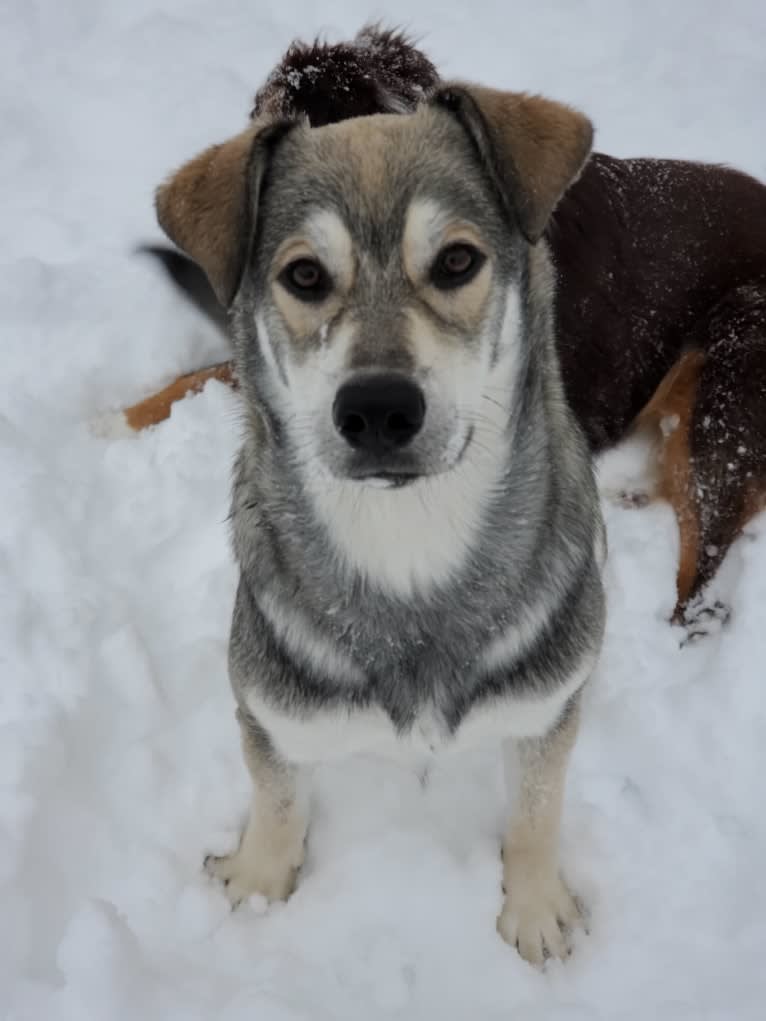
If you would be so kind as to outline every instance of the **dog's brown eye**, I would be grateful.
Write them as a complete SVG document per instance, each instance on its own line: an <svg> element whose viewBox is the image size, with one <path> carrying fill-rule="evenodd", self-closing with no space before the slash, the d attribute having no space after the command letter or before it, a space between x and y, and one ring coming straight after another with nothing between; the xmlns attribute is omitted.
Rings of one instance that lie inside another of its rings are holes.
<svg viewBox="0 0 766 1021"><path fill-rule="evenodd" d="M314 259L302 258L289 263L282 272L279 277L280 282L295 296L304 301L319 301L325 298L330 289L330 278L320 263Z"/></svg>
<svg viewBox="0 0 766 1021"><path fill-rule="evenodd" d="M307 259L303 259L292 264L289 268L291 282L296 286L302 289L310 289L315 287L321 278L321 270L317 263Z"/></svg>
<svg viewBox="0 0 766 1021"><path fill-rule="evenodd" d="M443 290L454 288L468 283L477 273L485 260L485 256L474 246L464 243L455 243L442 250L435 262L431 272L431 278L434 285Z"/></svg>

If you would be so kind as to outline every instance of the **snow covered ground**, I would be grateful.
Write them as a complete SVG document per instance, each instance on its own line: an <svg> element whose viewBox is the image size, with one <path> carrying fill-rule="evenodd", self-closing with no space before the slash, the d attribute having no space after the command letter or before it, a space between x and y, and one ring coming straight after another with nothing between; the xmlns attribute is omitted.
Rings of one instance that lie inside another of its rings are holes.
<svg viewBox="0 0 766 1021"><path fill-rule="evenodd" d="M766 523L762 516L733 550L718 585L734 609L728 630L693 647L679 649L679 633L669 626L677 539L671 513L661 505L631 512L605 505L610 537L608 640L570 775L563 842L568 875L591 907L591 929L569 961L536 973L496 937L503 801L498 757L492 750L434 769L428 786L392 765L363 760L320 771L308 860L299 890L287 905L250 904L235 914L200 869L204 852L227 850L236 840L248 793L225 671L226 638L235 582L226 531L229 468L238 436L237 399L217 383L176 407L169 423L134 439L104 440L88 428L97 413L129 403L223 350L220 342L132 247L157 235L151 207L152 188L171 167L242 126L253 92L294 34L346 36L371 14L411 25L445 73L544 92L584 107L598 124L598 148L620 155L668 155L727 161L765 178L766 11L761 0L485 3L447 5L429 0L366 9L355 0L261 0L6 0L0 6L0 223L0 352L0 1014L15 1021L145 1019L296 1021L404 1019L749 1021L766 1017L766 831L761 784L766 768ZM607 474L624 470L627 454L617 452L605 467Z"/></svg>

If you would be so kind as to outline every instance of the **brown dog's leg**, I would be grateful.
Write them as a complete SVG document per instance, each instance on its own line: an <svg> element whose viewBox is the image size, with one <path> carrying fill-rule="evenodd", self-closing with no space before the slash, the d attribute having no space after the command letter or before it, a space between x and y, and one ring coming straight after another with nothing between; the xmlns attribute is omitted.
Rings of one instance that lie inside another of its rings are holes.
<svg viewBox="0 0 766 1021"><path fill-rule="evenodd" d="M678 520L680 547L675 620L683 622L688 605L712 578L735 538L753 514L766 506L766 285L736 288L718 304L698 336L701 347L686 351L675 364L637 420L636 427L657 430L660 437L657 494L671 502Z"/></svg>
<svg viewBox="0 0 766 1021"><path fill-rule="evenodd" d="M216 379L234 388L238 386L231 361L226 361L198 371L181 376L162 390L148 398L126 409L124 415L127 423L133 430L140 430L156 424L168 418L173 404L190 393L199 393L209 379Z"/></svg>
<svg viewBox="0 0 766 1021"><path fill-rule="evenodd" d="M680 551L677 581L678 603L676 610L688 599L694 586L699 557L700 523L696 492L690 456L690 436L700 374L706 356L699 349L685 352L663 380L652 399L639 416L636 425L639 429L650 429L659 436L659 446L656 495L671 503L677 518L680 541Z"/></svg>
<svg viewBox="0 0 766 1021"><path fill-rule="evenodd" d="M766 505L766 287L766 283L756 286L744 286L734 289L717 306L707 325L708 343L705 360L700 372L690 435L690 454L699 518L699 549L696 569L687 598L693 598L714 575L731 545L749 519Z"/></svg>

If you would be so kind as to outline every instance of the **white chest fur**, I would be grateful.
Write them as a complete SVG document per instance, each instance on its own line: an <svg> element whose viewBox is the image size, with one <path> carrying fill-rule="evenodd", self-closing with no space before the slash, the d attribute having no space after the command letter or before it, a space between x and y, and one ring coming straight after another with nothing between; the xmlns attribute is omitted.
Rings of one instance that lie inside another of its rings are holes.
<svg viewBox="0 0 766 1021"><path fill-rule="evenodd" d="M449 733L442 714L434 705L422 710L411 729L402 737L397 734L388 715L379 707L357 710L340 709L308 711L301 715L274 709L255 689L246 696L248 708L260 725L266 730L279 753L289 762L310 764L341 758L360 753L379 755L405 762L414 762L445 752L458 752L495 740L541 736L551 728L560 715L567 701L587 681L595 661L589 656L553 691L543 695L520 697L509 696L481 703L470 710L454 734Z"/></svg>

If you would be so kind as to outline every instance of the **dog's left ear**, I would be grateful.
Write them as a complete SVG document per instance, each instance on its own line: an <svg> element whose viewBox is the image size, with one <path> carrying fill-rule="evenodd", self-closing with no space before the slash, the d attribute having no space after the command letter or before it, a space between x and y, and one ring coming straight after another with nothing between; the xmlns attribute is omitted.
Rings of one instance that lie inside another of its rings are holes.
<svg viewBox="0 0 766 1021"><path fill-rule="evenodd" d="M433 101L450 110L460 121L472 139L504 202L514 215L525 238L533 244L540 238L557 203L567 188L579 175L590 152L593 138L593 125L584 115L566 106L539 96L502 92L474 85L450 84L440 88Z"/></svg>

